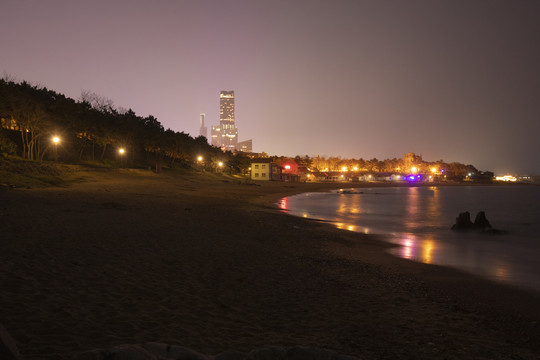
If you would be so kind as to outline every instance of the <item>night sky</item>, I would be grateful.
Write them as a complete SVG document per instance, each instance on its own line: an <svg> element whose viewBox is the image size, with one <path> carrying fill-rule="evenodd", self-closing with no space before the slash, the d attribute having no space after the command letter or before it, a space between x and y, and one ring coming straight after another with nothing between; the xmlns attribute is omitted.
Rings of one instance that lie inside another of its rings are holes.
<svg viewBox="0 0 540 360"><path fill-rule="evenodd" d="M407 152L415 152L428 161L457 161L501 174L506 172L540 174L540 0L491 0L299 1L286 0L208 1L142 1L2 0L0 4L0 71L20 81L25 80L80 100L81 91L88 90L113 100L116 106L133 109L140 116L155 115L164 127L199 136L199 113L206 112L208 127L218 124L220 90L235 90L236 118L240 140L253 139L254 151L277 155L326 155L369 159L402 157Z"/></svg>

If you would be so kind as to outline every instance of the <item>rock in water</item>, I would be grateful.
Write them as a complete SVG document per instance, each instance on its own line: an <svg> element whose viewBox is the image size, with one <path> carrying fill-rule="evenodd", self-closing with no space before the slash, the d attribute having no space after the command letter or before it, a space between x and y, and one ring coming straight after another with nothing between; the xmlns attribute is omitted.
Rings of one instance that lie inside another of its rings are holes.
<svg viewBox="0 0 540 360"><path fill-rule="evenodd" d="M451 229L454 230L471 229L475 225L471 222L470 217L470 213L467 211L463 213L460 213L456 219L456 223L453 225Z"/></svg>
<svg viewBox="0 0 540 360"><path fill-rule="evenodd" d="M475 218L474 225L474 227L480 229L484 230L488 230L492 228L491 225L487 219L484 211L479 211Z"/></svg>
<svg viewBox="0 0 540 360"><path fill-rule="evenodd" d="M482 233L491 234L501 234L506 232L492 228L491 224L487 219L484 211L481 211L476 215L474 223L471 222L469 212L460 213L456 219L456 223L452 226L451 230L470 230L477 231Z"/></svg>

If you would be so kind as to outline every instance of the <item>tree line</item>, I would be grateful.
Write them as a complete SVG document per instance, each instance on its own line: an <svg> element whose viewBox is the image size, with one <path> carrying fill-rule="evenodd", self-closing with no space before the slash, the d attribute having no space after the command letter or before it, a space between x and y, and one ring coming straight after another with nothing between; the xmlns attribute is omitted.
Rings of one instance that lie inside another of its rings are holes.
<svg viewBox="0 0 540 360"><path fill-rule="evenodd" d="M407 174L416 173L430 175L442 179L457 181L461 181L465 179L479 181L491 181L494 174L488 171L479 171L474 165L468 165L457 162L447 162L440 160L431 162L418 159L414 161L407 161L403 158L397 158L381 160L374 158L367 160L360 158L345 158L334 156L320 156L312 157L306 156L286 157L283 156L279 157L275 156L271 159L280 165L284 165L294 161L300 168L304 168L310 172L339 172L370 173Z"/></svg>
<svg viewBox="0 0 540 360"><path fill-rule="evenodd" d="M78 101L51 90L25 82L16 82L5 77L0 82L0 154L17 155L29 160L41 161L53 159L68 163L97 162L108 164L119 164L121 159L128 167L152 167L158 170L162 167L190 167L216 169L218 163L224 163L224 170L233 173L249 174L250 163L259 157L269 158L279 164L293 161L301 168L311 172L340 171L408 173L413 165L417 172L427 174L436 169L439 174L443 171L449 179L460 180L464 178L490 179L494 174L479 171L473 166L454 162L448 163L441 160L435 162L417 161L413 164L401 158L379 160L375 158L369 160L319 156L313 157L305 156L287 157L269 156L265 153L253 154L224 152L219 148L209 145L205 137L193 137L188 134L167 129L152 115L144 117L137 115L133 110L117 108L112 100L88 91L83 92ZM52 137L58 137L61 141L56 144L52 142ZM125 149L124 155L119 153L119 149Z"/></svg>
<svg viewBox="0 0 540 360"><path fill-rule="evenodd" d="M396 173L407 174L413 172L424 174L435 174L442 175L454 180L460 180L468 176L470 178L490 178L494 174L490 172L479 171L474 165L468 165L457 162L446 162L442 160L432 161L417 160L412 162L407 161L403 158L397 158L380 160L376 158L366 160L362 158L354 159L343 159L340 157L332 157L319 156L312 158L296 158L301 164L310 166L319 171L344 171L342 170L375 173Z"/></svg>
<svg viewBox="0 0 540 360"><path fill-rule="evenodd" d="M120 157L119 148L125 149L125 161L131 166L152 166L159 170L162 166L173 167L190 167L197 163L197 156L204 156L204 161L199 164L210 168L219 161L228 164L232 170L240 171L239 166L246 163L241 154L233 154L209 145L205 137L193 137L188 134L167 129L152 115L144 117L137 115L133 110L117 108L111 100L88 91L83 93L78 101L46 88L30 84L24 81L18 83L5 78L0 80L0 117L2 124L0 132L0 153L15 155L31 160L52 160L56 154L60 161L71 163L94 161L106 163L117 163ZM53 136L61 139L57 145L52 142Z"/></svg>

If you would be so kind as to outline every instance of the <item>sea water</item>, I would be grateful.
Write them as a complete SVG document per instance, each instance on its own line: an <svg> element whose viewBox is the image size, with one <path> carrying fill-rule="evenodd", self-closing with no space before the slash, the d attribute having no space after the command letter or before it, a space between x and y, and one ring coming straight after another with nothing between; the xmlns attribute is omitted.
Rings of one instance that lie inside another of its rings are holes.
<svg viewBox="0 0 540 360"><path fill-rule="evenodd" d="M293 215L333 222L337 228L369 234L382 234L387 241L400 245L390 250L394 255L416 261L454 267L497 281L508 283L540 292L540 186L453 186L370 188L348 189L326 193L306 193L280 199L279 208ZM492 227L502 232L494 234L450 230L458 214L466 211L470 212L472 222L479 211L484 211Z"/></svg>

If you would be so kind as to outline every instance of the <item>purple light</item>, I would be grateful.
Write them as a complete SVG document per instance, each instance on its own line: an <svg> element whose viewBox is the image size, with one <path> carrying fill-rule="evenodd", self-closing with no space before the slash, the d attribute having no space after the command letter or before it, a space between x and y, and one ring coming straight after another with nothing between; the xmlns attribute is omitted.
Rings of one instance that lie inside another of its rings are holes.
<svg viewBox="0 0 540 360"><path fill-rule="evenodd" d="M409 180L414 181L415 179L415 178L412 174L410 177L409 175Z"/></svg>

